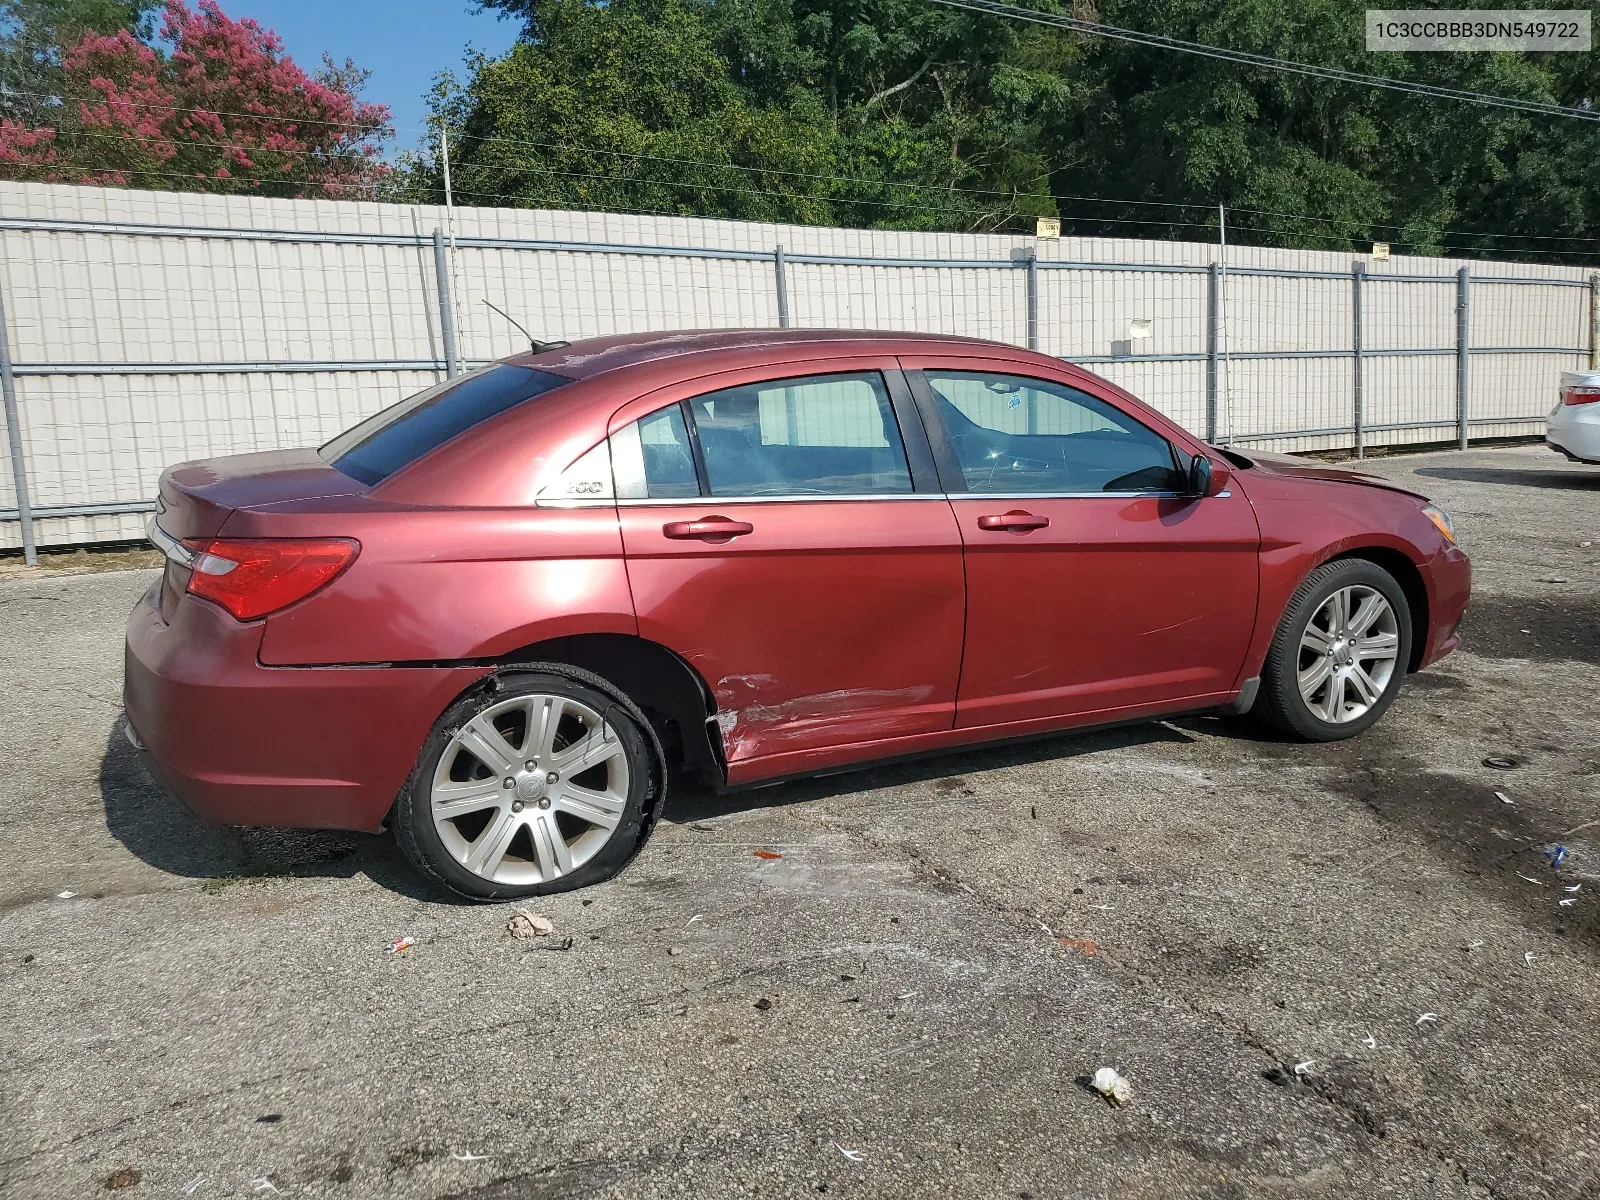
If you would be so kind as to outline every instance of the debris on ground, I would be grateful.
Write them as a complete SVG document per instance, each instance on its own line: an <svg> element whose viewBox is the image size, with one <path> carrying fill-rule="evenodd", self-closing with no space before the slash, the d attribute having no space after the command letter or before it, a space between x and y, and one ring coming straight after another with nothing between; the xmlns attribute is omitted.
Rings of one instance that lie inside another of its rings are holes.
<svg viewBox="0 0 1600 1200"><path fill-rule="evenodd" d="M1316 1060L1307 1060L1293 1065L1293 1070L1296 1076L1305 1076L1309 1074Z"/></svg>
<svg viewBox="0 0 1600 1200"><path fill-rule="evenodd" d="M1564 907L1574 905L1577 901L1575 897L1567 897L1558 899L1558 905Z"/></svg>
<svg viewBox="0 0 1600 1200"><path fill-rule="evenodd" d="M756 857L766 860L775 860L780 859L784 856L779 852L767 850L757 850L753 852Z"/></svg>
<svg viewBox="0 0 1600 1200"><path fill-rule="evenodd" d="M900 1001L906 1001L920 994L914 990L896 995L896 999Z"/></svg>
<svg viewBox="0 0 1600 1200"><path fill-rule="evenodd" d="M835 1146L841 1153L845 1157L852 1162L861 1162L865 1157L863 1153L859 1151L845 1148L840 1144L835 1141Z"/></svg>
<svg viewBox="0 0 1600 1200"><path fill-rule="evenodd" d="M1492 756L1482 759L1482 765L1497 770L1512 770L1517 768L1520 764L1513 758L1502 756Z"/></svg>
<svg viewBox="0 0 1600 1200"><path fill-rule="evenodd" d="M390 954L397 954L406 950L417 944L417 940L412 936L408 935L391 941L387 947L386 952Z"/></svg>
<svg viewBox="0 0 1600 1200"><path fill-rule="evenodd" d="M1537 956L1531 951L1529 951L1524 954L1525 965L1531 967L1533 964Z"/></svg>
<svg viewBox="0 0 1600 1200"><path fill-rule="evenodd" d="M1497 790L1494 794L1502 803L1510 805L1515 802L1505 793Z"/></svg>
<svg viewBox="0 0 1600 1200"><path fill-rule="evenodd" d="M681 952L681 948L676 946L670 946L667 951L668 956L678 956Z"/></svg>
<svg viewBox="0 0 1600 1200"><path fill-rule="evenodd" d="M276 1194L280 1191L269 1177L261 1177L251 1181L252 1190L256 1192L268 1192Z"/></svg>
<svg viewBox="0 0 1600 1200"><path fill-rule="evenodd" d="M65 900L74 898L79 894L73 891L68 890L57 893L57 898Z"/></svg>
<svg viewBox="0 0 1600 1200"><path fill-rule="evenodd" d="M206 1181L206 1177L202 1174L198 1174L186 1184L182 1190L185 1195L191 1195L201 1187Z"/></svg>
<svg viewBox="0 0 1600 1200"><path fill-rule="evenodd" d="M1582 883L1564 887L1563 890L1569 893L1576 893L1581 889Z"/></svg>
<svg viewBox="0 0 1600 1200"><path fill-rule="evenodd" d="M1438 1019L1437 1015L1431 1012L1423 1012L1417 1019L1415 1024L1419 1027L1427 1023L1437 1023Z"/></svg>
<svg viewBox="0 0 1600 1200"><path fill-rule="evenodd" d="M524 940L551 934L554 929L554 923L550 919L518 907L506 924L506 931L513 939Z"/></svg>
<svg viewBox="0 0 1600 1200"><path fill-rule="evenodd" d="M1100 1067L1090 1079L1090 1086L1114 1106L1122 1106L1131 1102L1133 1091L1130 1082L1111 1067Z"/></svg>
<svg viewBox="0 0 1600 1200"><path fill-rule="evenodd" d="M103 1186L108 1190L120 1190L132 1187L138 1184L142 1177L142 1173L136 1168L126 1167L116 1169L108 1175Z"/></svg>
<svg viewBox="0 0 1600 1200"><path fill-rule="evenodd" d="M1556 575L1550 575L1536 578L1536 582L1551 584L1565 584L1571 581L1567 577Z"/></svg>
<svg viewBox="0 0 1600 1200"><path fill-rule="evenodd" d="M1363 1040L1363 1043L1370 1049L1377 1049L1377 1041L1375 1037L1369 1033Z"/></svg>
<svg viewBox="0 0 1600 1200"><path fill-rule="evenodd" d="M1544 886L1540 881L1532 877L1525 875L1520 872L1514 872L1517 876L1517 877L1537 886Z"/></svg>
<svg viewBox="0 0 1600 1200"><path fill-rule="evenodd" d="M452 1151L452 1157L458 1161L468 1162L475 1161L486 1161L491 1156L483 1155L478 1155L469 1150L464 1152Z"/></svg>
<svg viewBox="0 0 1600 1200"><path fill-rule="evenodd" d="M767 1011L772 1007L772 1003L767 997L762 997L754 1002L754 1007L760 1011Z"/></svg>
<svg viewBox="0 0 1600 1200"><path fill-rule="evenodd" d="M1557 844L1546 847L1542 852L1542 857L1548 862L1552 869L1558 869L1566 860L1569 854L1568 848L1564 845Z"/></svg>
<svg viewBox="0 0 1600 1200"><path fill-rule="evenodd" d="M702 914L696 914L691 916L685 924L686 927L702 920Z"/></svg>
<svg viewBox="0 0 1600 1200"><path fill-rule="evenodd" d="M1099 948L1095 942L1091 940L1065 936L1057 938L1058 944L1064 949L1080 951L1087 956L1096 954Z"/></svg>

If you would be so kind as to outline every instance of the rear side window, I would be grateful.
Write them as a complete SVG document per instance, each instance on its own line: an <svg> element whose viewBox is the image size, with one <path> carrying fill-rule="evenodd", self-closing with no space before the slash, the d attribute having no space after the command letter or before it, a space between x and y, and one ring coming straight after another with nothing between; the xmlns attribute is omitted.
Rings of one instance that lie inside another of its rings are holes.
<svg viewBox="0 0 1600 1200"><path fill-rule="evenodd" d="M906 454L883 378L877 371L775 380L731 388L694 398L689 402L703 454L711 496L820 495L862 495L908 493L912 490Z"/></svg>
<svg viewBox="0 0 1600 1200"><path fill-rule="evenodd" d="M478 424L525 401L571 382L569 378L526 367L496 364L439 384L380 412L330 441L319 450L323 458L339 471L369 485L377 483Z"/></svg>

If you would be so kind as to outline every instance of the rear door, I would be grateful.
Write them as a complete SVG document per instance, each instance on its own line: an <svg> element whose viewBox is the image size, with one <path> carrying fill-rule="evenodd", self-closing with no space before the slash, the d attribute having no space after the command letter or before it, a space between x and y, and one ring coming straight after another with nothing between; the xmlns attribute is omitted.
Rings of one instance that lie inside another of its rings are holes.
<svg viewBox="0 0 1600 1200"><path fill-rule="evenodd" d="M714 691L732 779L802 769L833 748L952 728L963 630L963 569L960 537L937 478L916 409L892 358L832 361L824 371L791 366L781 378L773 367L729 373L663 390L620 411L610 440L627 567L641 635L669 647L691 662Z"/></svg>
<svg viewBox="0 0 1600 1200"><path fill-rule="evenodd" d="M1181 495L1187 458L1165 437L1118 406L1112 394L1091 394L1066 374L1053 380L1034 373L1037 368L969 359L903 359L942 463L966 551L968 598L957 726L973 727L1064 716L1114 720L1120 711L1167 707L1230 692L1239 673L1255 621L1259 534L1253 511L1240 493L1194 498Z"/></svg>

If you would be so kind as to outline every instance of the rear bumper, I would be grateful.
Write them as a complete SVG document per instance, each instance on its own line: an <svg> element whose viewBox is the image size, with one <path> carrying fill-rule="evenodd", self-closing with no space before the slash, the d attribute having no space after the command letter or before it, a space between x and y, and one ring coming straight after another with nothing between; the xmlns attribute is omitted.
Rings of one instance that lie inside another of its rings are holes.
<svg viewBox="0 0 1600 1200"><path fill-rule="evenodd" d="M176 605L170 625L159 613L159 584L137 603L128 621L125 654L124 704L131 733L153 774L194 814L212 823L377 831L410 772L431 726L455 696L486 672L476 667L428 668L370 667L266 668L257 659L263 625L239 623L210 603L187 596Z"/></svg>
<svg viewBox="0 0 1600 1200"><path fill-rule="evenodd" d="M1429 594L1428 629L1419 666L1425 667L1435 662L1460 646L1462 620L1471 593L1471 565L1467 555L1456 546L1448 545L1424 564L1422 568Z"/></svg>
<svg viewBox="0 0 1600 1200"><path fill-rule="evenodd" d="M1582 405L1560 405L1550 413L1547 422L1546 443L1572 460L1600 465L1600 402Z"/></svg>

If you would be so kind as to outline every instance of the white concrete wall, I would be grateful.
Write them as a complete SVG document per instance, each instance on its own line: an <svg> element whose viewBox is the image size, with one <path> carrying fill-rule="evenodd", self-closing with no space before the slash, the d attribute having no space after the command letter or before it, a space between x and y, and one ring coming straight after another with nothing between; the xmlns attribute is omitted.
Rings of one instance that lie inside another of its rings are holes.
<svg viewBox="0 0 1600 1200"><path fill-rule="evenodd" d="M34 507L147 501L161 468L182 459L316 443L437 378L442 349L431 232L447 223L441 207L258 199L0 182L0 283L14 363L30 491ZM483 303L498 303L540 336L573 339L616 331L777 325L772 262L459 246L452 273L463 359L482 360L522 350L523 338ZM1042 261L1208 266L1217 247L1192 243L843 230L680 218L508 209L456 209L455 237L733 249L800 254L1008 261L1034 250ZM1026 343L1025 271L788 263L791 320L796 326L942 331ZM1039 272L1040 349L1069 358L1108 356L1136 317L1151 320L1152 338L1133 343L1135 353L1203 355L1207 344L1206 274L1044 269ZM1587 362L1590 293L1582 287L1474 283L1472 344L1566 347L1567 353L1473 355L1472 417L1532 417L1549 409L1559 372ZM1340 279L1228 275L1225 349L1230 352L1349 350L1352 334L1351 255L1233 247L1228 267L1340 272ZM1583 269L1417 258L1367 264L1364 335L1367 349L1448 349L1455 345L1457 267L1469 264L1475 276L1586 282ZM1244 359L1227 362L1222 435L1349 427L1353 372L1350 358ZM1453 354L1366 360L1366 423L1454 421L1456 364ZM1205 427L1206 363L1125 361L1091 366L1197 432ZM41 221L401 237L405 245L201 238L28 226ZM138 537L140 514L41 519L41 545ZM216 365L265 364L253 373L39 374L40 367L80 364ZM1289 451L1350 445L1348 433L1248 443ZM1444 440L1450 428L1371 433L1368 445ZM1541 433L1542 419L1474 428L1483 436ZM9 470L1 470L0 510L16 507ZM383 363L361 370L305 370L305 364ZM20 544L17 523L0 522L0 547ZM1383 282L1383 276L1426 274L1439 283Z"/></svg>

